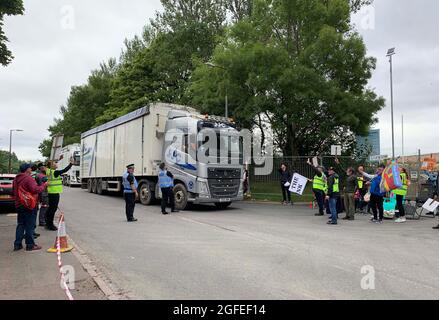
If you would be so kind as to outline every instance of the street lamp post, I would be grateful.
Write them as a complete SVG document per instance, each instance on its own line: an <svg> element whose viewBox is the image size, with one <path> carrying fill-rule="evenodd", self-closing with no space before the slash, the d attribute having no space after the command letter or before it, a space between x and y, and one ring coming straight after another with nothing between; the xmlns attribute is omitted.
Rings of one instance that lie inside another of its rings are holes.
<svg viewBox="0 0 439 320"><path fill-rule="evenodd" d="M392 58L395 53L395 48L390 48L387 53L387 57L389 57L390 67L390 78L391 98L391 116L392 136L392 159L395 159L395 149L394 128L394 108L393 87L393 62Z"/></svg>
<svg viewBox="0 0 439 320"><path fill-rule="evenodd" d="M12 169L12 132L21 132L24 130L18 129L11 129L10 132L10 136L9 153L9 159L8 172L11 173Z"/></svg>
<svg viewBox="0 0 439 320"><path fill-rule="evenodd" d="M227 86L225 86L225 117L228 118L228 93ZM225 68L221 66L215 64L211 62L207 62L206 65L212 68L218 68L223 70L227 72L228 70Z"/></svg>

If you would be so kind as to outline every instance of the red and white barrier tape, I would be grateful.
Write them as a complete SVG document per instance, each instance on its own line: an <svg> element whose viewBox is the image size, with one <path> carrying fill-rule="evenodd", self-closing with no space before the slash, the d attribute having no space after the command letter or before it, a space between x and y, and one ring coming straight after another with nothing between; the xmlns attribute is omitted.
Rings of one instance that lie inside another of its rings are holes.
<svg viewBox="0 0 439 320"><path fill-rule="evenodd" d="M65 281L65 275L62 269L63 266L61 256L60 232L60 228L58 228L56 245L57 253L58 265L61 277L61 283L64 287L65 292L69 300L74 300L74 299L66 282ZM64 223L64 214L62 211L61 214L59 221L59 227L63 221Z"/></svg>

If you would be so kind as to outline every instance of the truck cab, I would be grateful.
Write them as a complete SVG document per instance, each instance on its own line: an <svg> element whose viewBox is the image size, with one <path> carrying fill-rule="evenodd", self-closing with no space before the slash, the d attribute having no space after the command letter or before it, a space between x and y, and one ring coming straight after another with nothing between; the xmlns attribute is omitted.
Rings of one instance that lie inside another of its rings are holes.
<svg viewBox="0 0 439 320"><path fill-rule="evenodd" d="M188 202L196 204L212 203L221 208L226 208L234 201L243 200L243 160L242 155L243 151L242 140L239 134L239 130L235 124L227 118L207 116L179 111L171 111L168 115L165 132L165 141L163 151L163 158L168 169L174 176L174 190L176 207L180 209L185 208ZM160 199L161 193L157 185L156 194Z"/></svg>

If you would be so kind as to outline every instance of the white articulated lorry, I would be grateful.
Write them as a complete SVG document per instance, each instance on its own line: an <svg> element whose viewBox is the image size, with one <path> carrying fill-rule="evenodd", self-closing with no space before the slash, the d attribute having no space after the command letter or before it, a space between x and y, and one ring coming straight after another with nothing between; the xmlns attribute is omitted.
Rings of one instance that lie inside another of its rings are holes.
<svg viewBox="0 0 439 320"><path fill-rule="evenodd" d="M62 159L58 161L58 168L63 169L69 165L72 158L74 160L74 164L70 170L66 173L62 175L63 183L66 186L71 186L69 187L77 186L81 186L80 171L80 156L81 144L73 144L64 147L61 149L61 153Z"/></svg>
<svg viewBox="0 0 439 320"><path fill-rule="evenodd" d="M162 197L158 182L159 163L165 162L169 171L173 173L175 186L174 190L176 209L183 210L190 204L212 203L221 208L227 208L233 201L243 200L243 189L242 140L239 136L239 131L232 122L225 118L203 116L193 108L165 103L154 103L84 133L81 137L81 175L82 187L90 192L101 194L107 192L122 192L122 176L128 164L135 164L135 175L139 183L139 195L142 204L149 205ZM209 150L209 156L218 157L218 162L199 161L197 145L205 127L218 135L211 140L217 139L219 143L217 150ZM229 150L224 158L224 152L220 153L221 145L228 145ZM168 138L170 132L178 133L180 138Z"/></svg>

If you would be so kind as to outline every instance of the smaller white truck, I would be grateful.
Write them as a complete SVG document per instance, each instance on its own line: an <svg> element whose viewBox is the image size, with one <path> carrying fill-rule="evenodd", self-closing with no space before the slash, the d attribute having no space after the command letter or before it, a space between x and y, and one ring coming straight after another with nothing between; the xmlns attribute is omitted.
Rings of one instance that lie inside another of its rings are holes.
<svg viewBox="0 0 439 320"><path fill-rule="evenodd" d="M61 154L62 159L58 163L58 169L62 170L69 165L71 159L73 158L74 164L71 169L66 173L62 175L63 181L63 185L71 187L77 186L81 186L80 171L80 154L81 146L78 142L78 144L74 144L66 146L61 149Z"/></svg>

